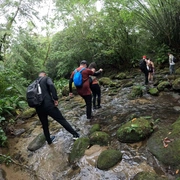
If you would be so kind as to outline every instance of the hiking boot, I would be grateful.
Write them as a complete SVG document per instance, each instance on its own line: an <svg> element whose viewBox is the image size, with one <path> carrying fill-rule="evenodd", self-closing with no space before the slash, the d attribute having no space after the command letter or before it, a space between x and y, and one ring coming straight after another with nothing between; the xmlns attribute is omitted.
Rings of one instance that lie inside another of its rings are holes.
<svg viewBox="0 0 180 180"><path fill-rule="evenodd" d="M97 109L103 108L100 106L101 105L97 106Z"/></svg>
<svg viewBox="0 0 180 180"><path fill-rule="evenodd" d="M52 144L53 141L54 143L55 137L56 136L50 136L51 141L47 143L50 144L48 145Z"/></svg>
<svg viewBox="0 0 180 180"><path fill-rule="evenodd" d="M73 140L75 140L75 141L79 138L79 134L75 134L74 136L73 134Z"/></svg>

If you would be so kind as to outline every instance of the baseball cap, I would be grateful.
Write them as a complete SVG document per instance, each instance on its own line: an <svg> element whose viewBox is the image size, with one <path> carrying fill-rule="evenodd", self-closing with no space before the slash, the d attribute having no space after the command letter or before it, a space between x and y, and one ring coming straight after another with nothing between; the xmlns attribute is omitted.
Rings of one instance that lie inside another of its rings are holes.
<svg viewBox="0 0 180 180"><path fill-rule="evenodd" d="M86 64L87 65L88 64L86 60L83 60L79 63L82 64Z"/></svg>

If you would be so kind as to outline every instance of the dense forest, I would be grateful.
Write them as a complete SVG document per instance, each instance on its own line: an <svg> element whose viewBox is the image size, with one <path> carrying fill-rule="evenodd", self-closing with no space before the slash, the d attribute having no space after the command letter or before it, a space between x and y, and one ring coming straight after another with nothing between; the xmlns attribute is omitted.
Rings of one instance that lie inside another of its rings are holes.
<svg viewBox="0 0 180 180"><path fill-rule="evenodd" d="M44 70L54 80L57 87L59 88L67 81L63 78L68 78L72 70L79 65L79 62L84 59L90 62L95 61L97 65L106 69L112 69L115 71L125 70L138 66L140 58L145 54L153 60L157 66L168 62L168 58L167 53L170 52L178 57L180 53L180 0L65 0L55 0L46 2L45 0L1 0L0 7L0 125L0 146L4 146L7 140L6 133L6 125L15 123L17 116L27 105L25 97L26 88L29 83L36 78L39 71Z"/></svg>

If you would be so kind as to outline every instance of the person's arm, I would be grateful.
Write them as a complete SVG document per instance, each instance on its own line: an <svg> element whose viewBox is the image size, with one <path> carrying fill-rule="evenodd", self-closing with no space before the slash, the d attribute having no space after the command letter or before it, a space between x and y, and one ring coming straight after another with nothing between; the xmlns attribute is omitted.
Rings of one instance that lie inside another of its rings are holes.
<svg viewBox="0 0 180 180"><path fill-rule="evenodd" d="M56 89L51 79L51 78L48 77L47 80L47 84L49 88L50 93L54 101L55 106L59 105L58 104L58 98Z"/></svg>
<svg viewBox="0 0 180 180"><path fill-rule="evenodd" d="M104 69L99 69L99 70L95 72L91 75L96 76L100 75L103 70Z"/></svg>
<svg viewBox="0 0 180 180"><path fill-rule="evenodd" d="M69 83L69 94L72 94L72 88L73 78L70 78Z"/></svg>

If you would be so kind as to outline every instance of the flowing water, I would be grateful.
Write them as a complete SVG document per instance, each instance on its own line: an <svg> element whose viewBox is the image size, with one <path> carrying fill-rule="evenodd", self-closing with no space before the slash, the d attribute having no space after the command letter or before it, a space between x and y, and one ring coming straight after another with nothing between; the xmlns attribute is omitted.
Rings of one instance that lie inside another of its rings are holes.
<svg viewBox="0 0 180 180"><path fill-rule="evenodd" d="M128 96L131 91L132 87L124 88L120 90L113 96L109 96L108 94L111 88L107 87L102 87L102 108L93 111L94 117L93 121L89 122L86 118L85 113L85 107L82 106L82 100L79 96L69 100L60 102L60 109L62 113L73 126L80 133L81 137L88 136L89 130L93 124L98 123L101 125L101 130L108 133L111 137L111 144L107 147L93 146L86 150L85 154L79 161L72 164L68 164L68 156L71 151L73 144L72 136L55 121L51 121L50 129L52 134L56 136L55 142L50 146L46 144L41 148L35 152L31 152L26 149L29 144L42 130L41 126L36 118L33 118L18 126L18 128L24 127L27 131L19 137L13 137L9 138L10 149L3 149L2 152L10 155L19 163L28 166L27 168L17 165L11 165L9 168L4 165L2 167L7 173L6 178L9 180L27 180L31 179L46 180L125 180L131 180L136 173L143 171L156 172L157 174L168 177L168 179L173 180L176 178L166 172L166 167L159 163L157 159L151 155L146 146L146 141L130 144L119 142L116 137L116 131L123 123L135 117L144 116L151 118L158 122L158 126L167 126L175 122L179 115L180 109L180 95L174 91L163 92L158 96L152 96L147 93L146 87L144 87L144 92L143 97L132 100L128 100ZM103 150L110 147L119 150L123 153L122 161L110 170L106 171L99 170L96 166L97 157ZM134 84L138 85L143 83L143 77L137 77Z"/></svg>

